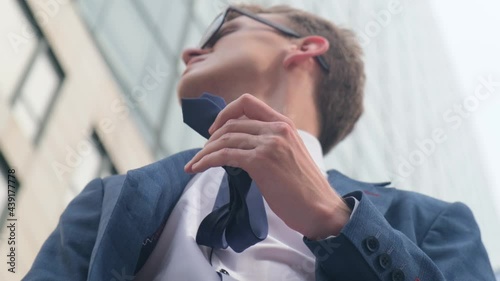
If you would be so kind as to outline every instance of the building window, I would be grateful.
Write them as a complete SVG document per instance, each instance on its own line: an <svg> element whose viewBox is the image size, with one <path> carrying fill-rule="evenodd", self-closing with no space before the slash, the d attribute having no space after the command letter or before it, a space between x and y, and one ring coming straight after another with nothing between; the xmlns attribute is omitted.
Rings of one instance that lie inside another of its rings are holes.
<svg viewBox="0 0 500 281"><path fill-rule="evenodd" d="M0 73L0 90L1 98L6 101L10 101L22 75L26 70L33 55L37 47L38 40L38 36L31 23L25 15L19 2L25 1L0 1L0 32L2 35L0 42Z"/></svg>
<svg viewBox="0 0 500 281"><path fill-rule="evenodd" d="M93 179L106 177L112 175L117 174L117 171L108 154L97 133L93 130L91 140L87 153L83 157L82 162L75 169L70 180L70 186L66 198L68 202L82 191L86 184Z"/></svg>
<svg viewBox="0 0 500 281"><path fill-rule="evenodd" d="M11 12L22 19L14 19L10 16L8 20L14 28L17 23L21 26L18 33L12 31L8 35L12 52L20 54L20 60L11 60L8 65L0 66L2 72L8 72L11 66L16 70L15 75L11 74L1 83L5 85L1 90L10 101L13 113L22 131L37 145L40 139L64 79L64 73L41 30L37 25L32 12L25 1L7 1L11 4L2 3L1 5L8 9L1 12L2 14Z"/></svg>
<svg viewBox="0 0 500 281"><path fill-rule="evenodd" d="M31 66L25 74L24 80L16 94L12 102L13 106L13 111L24 133L31 139L38 143L42 132L62 82L62 72L58 71L55 65L55 58L43 39L40 43Z"/></svg>

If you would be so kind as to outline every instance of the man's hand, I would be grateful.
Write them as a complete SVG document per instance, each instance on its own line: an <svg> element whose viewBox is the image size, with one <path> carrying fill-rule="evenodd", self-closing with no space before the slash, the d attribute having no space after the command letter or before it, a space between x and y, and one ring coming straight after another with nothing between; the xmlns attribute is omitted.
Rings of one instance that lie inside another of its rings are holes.
<svg viewBox="0 0 500 281"><path fill-rule="evenodd" d="M211 137L200 152L185 166L185 172L196 173L202 172L212 167L227 166L243 168L256 183L271 209L291 228L311 239L321 239L331 235L337 235L348 220L351 212L342 199L330 186L327 180L311 158L292 121L250 94L244 94L221 111L209 130Z"/></svg>

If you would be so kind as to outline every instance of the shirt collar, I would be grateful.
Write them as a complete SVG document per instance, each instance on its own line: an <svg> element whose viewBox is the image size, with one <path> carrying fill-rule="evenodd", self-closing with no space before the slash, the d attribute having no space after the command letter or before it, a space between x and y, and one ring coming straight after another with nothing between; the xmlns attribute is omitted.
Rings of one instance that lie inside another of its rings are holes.
<svg viewBox="0 0 500 281"><path fill-rule="evenodd" d="M323 157L322 149L319 141L316 137L309 133L305 131L301 130L297 130L299 135L300 136L308 151L311 157L315 163L322 173L326 176L326 172L325 165Z"/></svg>

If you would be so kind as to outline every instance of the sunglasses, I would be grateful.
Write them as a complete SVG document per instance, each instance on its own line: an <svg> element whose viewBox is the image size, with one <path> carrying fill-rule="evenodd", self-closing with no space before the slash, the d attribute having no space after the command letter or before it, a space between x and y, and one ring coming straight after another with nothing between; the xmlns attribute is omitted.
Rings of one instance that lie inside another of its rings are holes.
<svg viewBox="0 0 500 281"><path fill-rule="evenodd" d="M225 22L227 17L230 12L236 12L240 14L248 17L261 23L269 26L275 29L285 35L291 37L295 38L299 38L304 37L296 32L280 24L272 22L266 19L244 10L234 7L228 7L225 12L219 14L209 26L204 34L201 39L199 44L199 48L203 49L209 45L213 41L217 34L220 29ZM322 69L327 73L329 72L329 66L324 57L320 55L314 57L319 64Z"/></svg>

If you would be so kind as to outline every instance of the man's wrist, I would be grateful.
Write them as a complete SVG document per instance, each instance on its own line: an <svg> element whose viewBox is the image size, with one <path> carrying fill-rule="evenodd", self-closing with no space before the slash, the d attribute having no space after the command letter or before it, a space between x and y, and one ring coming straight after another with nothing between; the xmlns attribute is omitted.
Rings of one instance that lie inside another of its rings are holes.
<svg viewBox="0 0 500 281"><path fill-rule="evenodd" d="M345 225L348 221L351 214L351 210L344 201L339 197L339 201L330 208L324 211L322 217L325 218L321 220L319 224L320 225L315 232L306 237L311 240L321 240L326 238L330 236L339 236L340 232Z"/></svg>
<svg viewBox="0 0 500 281"><path fill-rule="evenodd" d="M332 219L330 224L332 227L330 231L329 236L331 235L338 236L345 225L346 225L350 218L352 211L352 210L346 203L343 198L340 198L339 203L338 203L332 216Z"/></svg>
<svg viewBox="0 0 500 281"><path fill-rule="evenodd" d="M339 198L340 200L330 212L328 212L324 225L325 227L319 230L317 234L314 234L306 238L312 240L320 240L325 239L331 237L335 237L340 235L341 231L348 222L349 221L359 202L358 200L353 197L348 197L346 198Z"/></svg>

